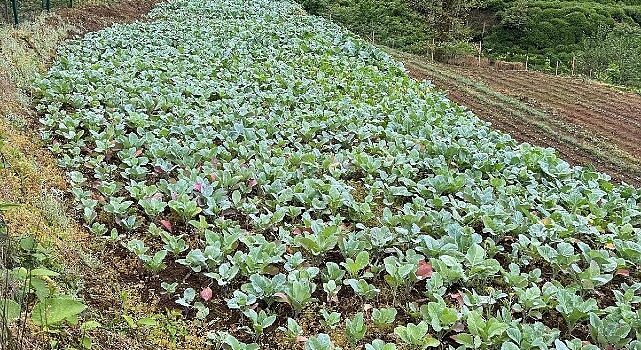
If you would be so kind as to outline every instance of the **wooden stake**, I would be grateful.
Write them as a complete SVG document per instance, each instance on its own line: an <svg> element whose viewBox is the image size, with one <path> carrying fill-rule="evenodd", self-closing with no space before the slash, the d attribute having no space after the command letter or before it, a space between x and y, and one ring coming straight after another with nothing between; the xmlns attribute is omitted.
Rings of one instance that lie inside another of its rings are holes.
<svg viewBox="0 0 641 350"><path fill-rule="evenodd" d="M529 54L526 55L525 70L528 71L529 59Z"/></svg>
<svg viewBox="0 0 641 350"><path fill-rule="evenodd" d="M479 41L479 46L478 61L478 65L480 68L481 64L481 60L482 46L482 41Z"/></svg>
<svg viewBox="0 0 641 350"><path fill-rule="evenodd" d="M558 75L559 63L559 62L557 59L556 68L555 75Z"/></svg>
<svg viewBox="0 0 641 350"><path fill-rule="evenodd" d="M373 44L375 39L374 36L374 26L372 22L370 22L370 27L372 32L371 33L371 41Z"/></svg>
<svg viewBox="0 0 641 350"><path fill-rule="evenodd" d="M431 57L431 61L434 62L435 45L435 38L433 38L432 42Z"/></svg>
<svg viewBox="0 0 641 350"><path fill-rule="evenodd" d="M574 76L575 71L575 67L576 59L575 55L573 55L572 64L572 71L571 75Z"/></svg>

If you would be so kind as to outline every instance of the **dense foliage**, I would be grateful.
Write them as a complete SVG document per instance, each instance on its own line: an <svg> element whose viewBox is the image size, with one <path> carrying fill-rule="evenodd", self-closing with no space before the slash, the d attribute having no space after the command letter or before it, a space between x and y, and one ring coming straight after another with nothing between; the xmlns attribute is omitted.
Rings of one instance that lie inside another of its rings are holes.
<svg viewBox="0 0 641 350"><path fill-rule="evenodd" d="M380 0L298 0L309 13L330 18L375 43L412 53L433 55L438 60L446 60L453 57L478 54L475 43L482 41L485 55L495 59L524 62L528 59L530 68L552 72L557 70L568 73L572 71L573 62L575 72L596 77L607 82L632 86L640 86L634 77L638 75L637 59L626 59L637 53L641 27L641 2L635 0L621 1L608 0L590 1L461 0L453 1L404 0L385 1ZM618 58L625 55L625 62Z"/></svg>
<svg viewBox="0 0 641 350"><path fill-rule="evenodd" d="M427 52L434 36L434 30L426 20L425 16L409 5L406 0L297 0L310 14L321 15L341 24L351 31L358 33L362 37L376 43L408 52L420 54Z"/></svg>
<svg viewBox="0 0 641 350"><path fill-rule="evenodd" d="M37 85L44 137L69 173L74 198L91 232L120 242L153 273L174 277L161 285L193 317L208 321L210 309L235 309L244 327L227 327L231 333L211 333L212 341L228 343L232 349L257 349L245 343L305 342L305 349L353 348L365 345L365 349L426 348L580 349L641 348L641 289L638 267L641 262L641 193L633 187L613 185L607 175L569 166L552 151L517 143L509 136L496 131L433 90L429 84L414 81L385 53L325 20L306 15L298 5L275 0L174 0L155 9L150 22L116 26L93 34L63 49L59 61Z"/></svg>
<svg viewBox="0 0 641 350"><path fill-rule="evenodd" d="M533 66L540 68L555 66L558 59L563 70L569 70L574 55L584 49L584 41L598 33L600 28L610 28L618 24L623 24L636 28L641 25L641 1L629 1L625 3L617 1L542 1L509 0L496 0L489 3L486 10L496 14L498 22L483 39L489 54L524 60L527 53L531 56Z"/></svg>
<svg viewBox="0 0 641 350"><path fill-rule="evenodd" d="M618 26L611 28L604 27L591 37L586 39L582 50L578 57L580 72L586 75L593 75L600 80L613 84L638 87L641 87L641 42L641 28L636 28L625 26Z"/></svg>

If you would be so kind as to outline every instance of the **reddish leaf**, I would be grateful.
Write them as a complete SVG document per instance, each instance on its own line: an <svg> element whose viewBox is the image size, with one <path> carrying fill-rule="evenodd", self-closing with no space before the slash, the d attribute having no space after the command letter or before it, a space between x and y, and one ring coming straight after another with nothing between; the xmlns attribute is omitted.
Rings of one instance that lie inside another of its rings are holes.
<svg viewBox="0 0 641 350"><path fill-rule="evenodd" d="M198 192L202 192L202 185L204 185L200 182L196 182L193 186L194 191Z"/></svg>
<svg viewBox="0 0 641 350"><path fill-rule="evenodd" d="M297 342L305 342L309 339L307 337L303 336L297 336L296 339Z"/></svg>
<svg viewBox="0 0 641 350"><path fill-rule="evenodd" d="M210 287L206 287L200 292L200 296L201 296L203 300L208 301L212 298L213 294L213 293Z"/></svg>
<svg viewBox="0 0 641 350"><path fill-rule="evenodd" d="M296 236L301 234L302 232L302 230L300 228L296 227L292 232L293 235Z"/></svg>
<svg viewBox="0 0 641 350"><path fill-rule="evenodd" d="M431 277L433 272L432 265L424 260L420 260L418 266L418 270L417 268L416 274L419 280L425 279Z"/></svg>
<svg viewBox="0 0 641 350"><path fill-rule="evenodd" d="M166 230L171 232L172 230L172 225L170 221L166 220L161 220L160 222L161 224Z"/></svg>
<svg viewBox="0 0 641 350"><path fill-rule="evenodd" d="M452 327L452 330L459 333L464 331L465 330L465 326L464 324L460 322L456 322Z"/></svg>
<svg viewBox="0 0 641 350"><path fill-rule="evenodd" d="M136 157L140 156L143 152L143 151L142 149L138 149L135 153L135 157Z"/></svg>
<svg viewBox="0 0 641 350"><path fill-rule="evenodd" d="M450 293L449 295L452 299L456 300L459 305L459 306L463 306L464 302L463 297L460 292L456 292L458 293Z"/></svg>
<svg viewBox="0 0 641 350"><path fill-rule="evenodd" d="M256 179L249 179L247 183L248 187L251 188L255 187L258 183Z"/></svg>
<svg viewBox="0 0 641 350"><path fill-rule="evenodd" d="M616 275L618 275L622 276L627 277L630 275L630 271L627 269L619 269L616 271Z"/></svg>

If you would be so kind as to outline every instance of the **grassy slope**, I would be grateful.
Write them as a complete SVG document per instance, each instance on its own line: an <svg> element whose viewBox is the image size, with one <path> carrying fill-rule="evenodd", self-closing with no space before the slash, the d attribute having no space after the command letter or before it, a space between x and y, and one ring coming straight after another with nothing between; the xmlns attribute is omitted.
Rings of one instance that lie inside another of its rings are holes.
<svg viewBox="0 0 641 350"><path fill-rule="evenodd" d="M143 285L123 280L122 270L129 270L128 261L114 260L104 243L91 238L69 213L66 201L67 186L63 174L49 152L45 150L36 131L38 127L27 88L34 76L46 69L55 56L55 49L71 35L85 31L68 21L84 9L66 10L65 18L55 15L37 17L35 22L22 24L19 28L0 27L0 89L0 202L15 203L19 206L2 214L13 238L29 235L37 239L46 256L45 265L63 276L54 281L56 289L77 295L90 307L80 321L94 320L101 323L102 327L87 334L96 348L120 347L130 349L139 349L158 346L165 348L200 348L203 340L194 335L198 330L191 329L171 313L145 299L149 296ZM82 336L76 326L66 328L61 332L47 334L29 323L22 344L28 348L47 348L48 340L56 340L60 346L78 346ZM154 317L156 326L139 327L135 324L139 319ZM97 15L86 23L90 27L102 21ZM151 1L137 2L135 8ZM130 325L124 315L130 317L134 324ZM121 9L120 15L128 12Z"/></svg>

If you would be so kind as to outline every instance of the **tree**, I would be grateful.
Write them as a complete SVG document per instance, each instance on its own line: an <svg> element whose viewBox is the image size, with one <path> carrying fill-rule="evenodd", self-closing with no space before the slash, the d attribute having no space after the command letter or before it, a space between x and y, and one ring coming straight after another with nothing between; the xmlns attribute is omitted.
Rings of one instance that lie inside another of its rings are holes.
<svg viewBox="0 0 641 350"><path fill-rule="evenodd" d="M425 15L430 26L436 29L438 39L442 41L447 41L468 40L471 34L470 30L466 25L466 21L472 9L482 7L486 2L486 0L410 0L411 6Z"/></svg>
<svg viewBox="0 0 641 350"><path fill-rule="evenodd" d="M527 23L529 6L525 0L518 0L511 6L506 8L501 14L501 23L504 27L513 29L518 30L523 30Z"/></svg>
<svg viewBox="0 0 641 350"><path fill-rule="evenodd" d="M591 73L601 80L611 83L637 87L641 87L641 61L637 58L641 56L641 28L624 25L620 25L613 27L602 26L596 34L584 40L582 52L578 55L578 61L581 72L587 75Z"/></svg>

